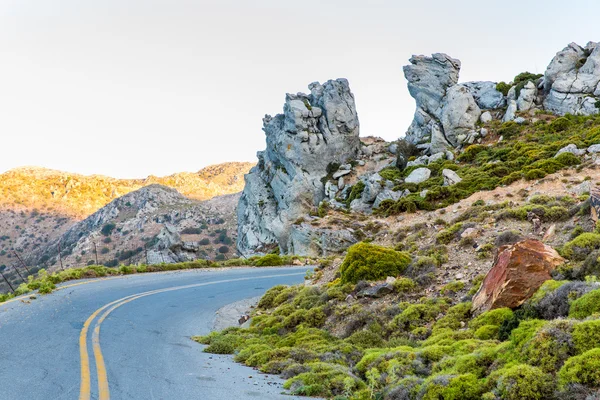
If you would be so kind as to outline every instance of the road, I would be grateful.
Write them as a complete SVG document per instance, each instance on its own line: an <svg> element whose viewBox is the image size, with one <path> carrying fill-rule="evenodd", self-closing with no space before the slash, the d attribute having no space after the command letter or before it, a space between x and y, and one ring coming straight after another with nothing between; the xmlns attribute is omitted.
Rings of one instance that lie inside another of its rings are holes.
<svg viewBox="0 0 600 400"><path fill-rule="evenodd" d="M286 267L282 268L237 268L225 270L197 270L135 275L99 280L77 282L46 296L0 304L0 400L99 399L183 400L194 399L291 399L281 394L281 379L260 374L255 370L233 363L230 356L219 356L203 353L203 346L192 341L189 337L210 332L217 310L230 303L260 295L273 285L301 283L306 267Z"/></svg>

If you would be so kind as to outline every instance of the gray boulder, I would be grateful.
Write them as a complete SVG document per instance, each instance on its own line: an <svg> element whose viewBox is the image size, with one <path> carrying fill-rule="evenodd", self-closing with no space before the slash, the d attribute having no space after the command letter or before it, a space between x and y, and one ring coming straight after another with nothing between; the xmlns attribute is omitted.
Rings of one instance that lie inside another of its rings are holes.
<svg viewBox="0 0 600 400"><path fill-rule="evenodd" d="M516 116L517 106L517 102L514 100L509 100L507 109L503 118L503 122L513 121L514 120Z"/></svg>
<svg viewBox="0 0 600 400"><path fill-rule="evenodd" d="M413 121L406 134L406 140L417 145L427 144L427 148L430 153L435 153L461 145L461 137L466 138L469 133L473 131L481 113L480 109L471 91L478 93L474 84L471 88L464 85L457 85L460 68L460 61L441 53L435 53L431 57L421 56L414 56L409 60L411 64L404 67L404 74L408 82L409 93L416 101L416 109Z"/></svg>
<svg viewBox="0 0 600 400"><path fill-rule="evenodd" d="M503 94L496 89L496 83L489 81L475 81L473 82L467 82L463 84L473 96L479 108L484 109L497 109L506 106L506 100Z"/></svg>
<svg viewBox="0 0 600 400"><path fill-rule="evenodd" d="M406 177L405 182L418 184L428 180L431 174L431 170L427 168L417 168L410 173L408 177Z"/></svg>
<svg viewBox="0 0 600 400"><path fill-rule="evenodd" d="M263 129L266 135L267 149L258 153L258 163L245 178L246 184L238 205L238 231L237 248L243 255L266 252L278 246L283 253L287 252L293 222L320 203L325 197L325 188L321 180L327 173L328 165L334 163L343 164L355 159L360 149L359 124L353 96L346 79L329 80L325 84L314 83L309 86L311 94L287 94L282 114L272 117L268 115L263 119Z"/></svg>
<svg viewBox="0 0 600 400"><path fill-rule="evenodd" d="M569 113L577 115L591 115L599 112L595 105L600 95L600 46L594 42L589 42L584 48L573 42L556 54L546 70L544 77L543 85L546 96L544 102L545 108L559 115Z"/></svg>
<svg viewBox="0 0 600 400"><path fill-rule="evenodd" d="M600 144L593 144L587 148L587 152L590 153L600 153Z"/></svg>
<svg viewBox="0 0 600 400"><path fill-rule="evenodd" d="M532 81L528 81L525 85L521 90L518 98L516 102L517 103L517 107L519 111L527 111L534 107L538 92L536 85Z"/></svg>
<svg viewBox="0 0 600 400"><path fill-rule="evenodd" d="M442 171L442 175L444 180L444 186L449 186L453 185L462 181L462 177L461 179L458 174L454 171L449 169L445 169Z"/></svg>
<svg viewBox="0 0 600 400"><path fill-rule="evenodd" d="M391 200L396 201L403 197L403 192L398 191L394 191L390 189L385 189L380 193L379 193L375 200L373 204L373 208L377 208L384 200Z"/></svg>
<svg viewBox="0 0 600 400"><path fill-rule="evenodd" d="M480 121L483 123L487 123L491 122L493 118L492 117L491 113L488 111L486 111L482 113L480 117Z"/></svg>
<svg viewBox="0 0 600 400"><path fill-rule="evenodd" d="M556 153L554 157L558 157L561 154L567 152L571 153L575 155L580 156L586 153L586 149L578 149L576 145L574 144L570 144L562 148Z"/></svg>

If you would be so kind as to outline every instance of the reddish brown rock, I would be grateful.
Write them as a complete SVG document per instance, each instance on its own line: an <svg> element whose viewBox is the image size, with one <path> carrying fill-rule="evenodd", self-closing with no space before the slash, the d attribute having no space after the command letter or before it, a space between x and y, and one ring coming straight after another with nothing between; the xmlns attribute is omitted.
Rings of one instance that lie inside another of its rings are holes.
<svg viewBox="0 0 600 400"><path fill-rule="evenodd" d="M501 247L494 261L494 265L485 278L480 289L473 298L473 311L477 313L504 307L515 308L519 306L532 296L545 281L551 279L551 272L565 261L553 248L533 239L527 239L512 245Z"/></svg>

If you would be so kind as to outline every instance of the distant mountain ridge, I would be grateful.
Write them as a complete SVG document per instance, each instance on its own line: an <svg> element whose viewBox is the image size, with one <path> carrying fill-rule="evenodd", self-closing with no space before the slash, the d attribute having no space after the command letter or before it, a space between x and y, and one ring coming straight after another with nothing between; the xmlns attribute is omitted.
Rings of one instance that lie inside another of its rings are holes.
<svg viewBox="0 0 600 400"><path fill-rule="evenodd" d="M236 227L235 209L239 195L244 186L244 176L254 164L243 162L231 162L206 167L195 173L178 173L164 177L150 176L144 179L120 179L99 175L83 175L36 167L22 167L0 174L0 269L4 266L15 284L19 279L14 274L14 267L20 264L19 255L29 267L57 268L61 261L58 255L58 243L62 242L62 263L66 266L81 266L97 258L92 249L96 243L100 263L144 262L148 259L157 262L234 256ZM115 231L106 237L99 231L107 224L115 224ZM137 250L141 247L145 249L143 255Z"/></svg>
<svg viewBox="0 0 600 400"><path fill-rule="evenodd" d="M99 175L84 175L36 167L23 167L10 170L0 175L0 209L17 209L36 210L40 212L57 214L76 219L83 219L106 205L111 201L128 193L153 184L158 184L173 188L186 197L197 200L206 200L216 196L240 192L244 186L244 176L254 164L245 162L229 162L206 167L194 173L185 172L177 173L164 177L149 176L144 179L120 179Z"/></svg>

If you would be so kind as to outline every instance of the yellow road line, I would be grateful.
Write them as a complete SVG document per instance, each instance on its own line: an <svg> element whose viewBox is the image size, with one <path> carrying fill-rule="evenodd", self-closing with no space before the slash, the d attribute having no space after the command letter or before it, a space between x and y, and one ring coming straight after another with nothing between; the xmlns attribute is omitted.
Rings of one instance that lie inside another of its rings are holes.
<svg viewBox="0 0 600 400"><path fill-rule="evenodd" d="M300 273L271 275L267 276L241 278L186 285L154 290L131 295L122 298L105 305L94 312L84 324L79 338L81 366L80 400L89 400L91 397L91 391L89 357L87 347L87 337L90 325L97 316L105 310L104 314L97 320L92 336L92 344L97 374L99 400L110 400L110 394L105 362L102 353L100 343L100 328L102 323L110 313L121 306L134 300L151 295L179 290L232 282L249 280L291 276L304 275L304 272Z"/></svg>

